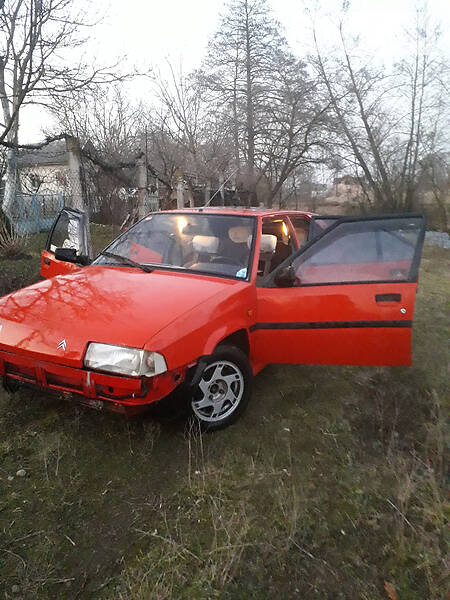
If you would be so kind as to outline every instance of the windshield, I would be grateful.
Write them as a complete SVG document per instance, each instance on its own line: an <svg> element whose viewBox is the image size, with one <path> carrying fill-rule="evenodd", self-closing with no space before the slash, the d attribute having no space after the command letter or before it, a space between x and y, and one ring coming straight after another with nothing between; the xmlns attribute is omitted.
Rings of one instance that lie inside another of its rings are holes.
<svg viewBox="0 0 450 600"><path fill-rule="evenodd" d="M250 260L254 236L255 218L242 216L180 213L156 213L145 218L113 242L107 249L108 253L117 255L141 264L182 269L192 272L201 272L246 279L250 271ZM92 263L98 265L110 264L118 267L118 261L108 256L101 255Z"/></svg>

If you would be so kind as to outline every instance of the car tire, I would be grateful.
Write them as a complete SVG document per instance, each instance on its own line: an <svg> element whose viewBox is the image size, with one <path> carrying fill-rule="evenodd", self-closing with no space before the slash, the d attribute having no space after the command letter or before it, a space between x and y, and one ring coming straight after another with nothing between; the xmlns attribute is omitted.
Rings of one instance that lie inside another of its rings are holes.
<svg viewBox="0 0 450 600"><path fill-rule="evenodd" d="M14 394L20 390L22 386L21 385L19 381L9 379L5 379L3 385L3 387L7 393L12 394Z"/></svg>
<svg viewBox="0 0 450 600"><path fill-rule="evenodd" d="M211 356L205 359L206 365L199 381L193 390L190 402L190 417L198 423L202 431L213 431L225 428L235 422L244 411L250 399L253 375L249 360L245 353L237 347L226 345L219 345Z"/></svg>

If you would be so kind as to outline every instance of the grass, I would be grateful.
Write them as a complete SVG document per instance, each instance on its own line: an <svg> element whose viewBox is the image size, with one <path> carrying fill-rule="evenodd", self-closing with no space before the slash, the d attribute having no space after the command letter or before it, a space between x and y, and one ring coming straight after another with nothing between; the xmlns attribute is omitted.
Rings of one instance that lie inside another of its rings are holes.
<svg viewBox="0 0 450 600"><path fill-rule="evenodd" d="M17 259L5 260L0 257L0 296L4 295L10 291L23 287L38 280L40 269L40 255L47 242L48 232L44 232L33 235L24 238L24 246ZM91 224L91 236L94 256L99 252L113 239L118 235L119 231L117 227Z"/></svg>
<svg viewBox="0 0 450 600"><path fill-rule="evenodd" d="M278 598L440 600L445 597L447 578L445 528L448 512L445 494L445 462L448 439L445 427L448 323L448 251L427 247L422 263L414 331L414 366L410 368L316 367L270 366L257 377L250 407L239 423L221 433L203 436L181 424L163 424L148 417L128 421L113 414L89 411L38 392L21 392L9 397L0 391L0 597L132 599L213 598L238 599ZM22 262L11 260L10 272L25 279L32 270L20 273ZM25 477L15 475L20 468L26 471Z"/></svg>

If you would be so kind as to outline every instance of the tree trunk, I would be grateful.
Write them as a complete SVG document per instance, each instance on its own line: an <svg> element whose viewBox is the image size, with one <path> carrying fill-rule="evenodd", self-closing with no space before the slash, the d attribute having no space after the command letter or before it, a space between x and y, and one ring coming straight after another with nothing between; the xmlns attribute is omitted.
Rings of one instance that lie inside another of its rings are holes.
<svg viewBox="0 0 450 600"><path fill-rule="evenodd" d="M3 212L10 218L16 194L20 186L17 169L17 149L13 148L8 148L6 155L6 162L5 185L4 195L2 207ZM18 142L18 121L17 117L7 136L8 143L17 144ZM4 109L4 114L5 122L7 122L8 111Z"/></svg>
<svg viewBox="0 0 450 600"><path fill-rule="evenodd" d="M235 70L233 84L232 110L233 120L233 135L234 151L236 166L239 174L240 171L240 153L239 130L238 105L238 91L237 87L238 83L238 70L239 66L238 61L238 55L239 49L237 46L236 51L236 55Z"/></svg>
<svg viewBox="0 0 450 600"><path fill-rule="evenodd" d="M15 149L8 149L7 154L6 162L5 185L3 202L2 207L3 212L11 219L11 213L15 198L17 185L17 158Z"/></svg>
<svg viewBox="0 0 450 600"><path fill-rule="evenodd" d="M256 201L255 168L255 142L254 119L254 104L253 93L252 70L252 51L250 37L249 9L247 0L245 1L246 21L245 25L246 29L246 114L247 136L247 168L249 180L249 187L248 206L256 205Z"/></svg>

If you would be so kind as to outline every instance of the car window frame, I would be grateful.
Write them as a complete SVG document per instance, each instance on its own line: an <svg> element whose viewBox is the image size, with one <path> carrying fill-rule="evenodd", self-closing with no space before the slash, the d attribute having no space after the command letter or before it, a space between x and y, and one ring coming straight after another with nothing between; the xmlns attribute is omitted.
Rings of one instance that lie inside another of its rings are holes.
<svg viewBox="0 0 450 600"><path fill-rule="evenodd" d="M89 232L89 219L87 214L85 211L81 211L75 208L67 207L63 207L54 221L49 231L44 249L54 255L55 251L51 249L51 241L55 230L63 213L71 214L78 219L80 224L79 231L80 255L84 255L91 259L92 255L92 251Z"/></svg>
<svg viewBox="0 0 450 600"><path fill-rule="evenodd" d="M420 213L400 213L398 214L386 214L370 216L366 215L361 217L348 217L342 216L319 236L314 238L309 241L293 255L289 257L263 279L258 282L258 287L281 289L275 283L275 275L281 269L291 265L293 261L312 247L323 238L343 223L383 220L408 219L420 219L422 222L422 230L418 238L410 269L410 278L396 282L392 280L369 280L338 282L310 283L306 284L302 283L292 288L297 289L302 287L347 285L401 283L416 283L418 280L418 272L425 235L426 223L426 216Z"/></svg>
<svg viewBox="0 0 450 600"><path fill-rule="evenodd" d="M191 214L194 215L203 215L217 217L237 217L252 220L253 224L252 237L252 243L249 249L249 262L247 270L247 274L245 278L208 271L192 270L181 267L148 263L156 270L164 270L168 272L175 272L206 276L212 276L235 281L250 282L253 269L257 234L258 230L258 219L256 215L244 215L237 213L218 213L198 211L184 211L157 211L147 214L133 225L110 242L93 260L90 266L102 266L115 267L124 265L99 265L93 264L101 255L103 251L108 251L111 245L130 232L135 227L150 216L161 214L165 215L184 216Z"/></svg>

